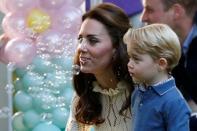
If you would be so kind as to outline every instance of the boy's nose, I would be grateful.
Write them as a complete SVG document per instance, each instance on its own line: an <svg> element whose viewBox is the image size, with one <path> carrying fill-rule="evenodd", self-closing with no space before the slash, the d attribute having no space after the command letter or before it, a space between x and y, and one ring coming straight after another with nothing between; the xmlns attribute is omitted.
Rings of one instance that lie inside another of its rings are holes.
<svg viewBox="0 0 197 131"><path fill-rule="evenodd" d="M134 65L132 61L130 60L127 65L129 69L130 68L133 69L134 67Z"/></svg>

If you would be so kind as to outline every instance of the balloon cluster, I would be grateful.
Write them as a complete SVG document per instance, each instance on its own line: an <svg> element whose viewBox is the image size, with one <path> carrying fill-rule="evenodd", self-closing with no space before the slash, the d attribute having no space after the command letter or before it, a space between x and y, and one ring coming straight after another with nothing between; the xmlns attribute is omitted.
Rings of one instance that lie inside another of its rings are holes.
<svg viewBox="0 0 197 131"><path fill-rule="evenodd" d="M59 131L64 130L69 112L69 107L73 91L72 92L71 75L73 74L72 67L73 55L76 48L76 42L77 32L81 23L82 10L79 8L84 1L85 0L0 0L0 9L5 15L2 22L2 26L5 34L9 39L0 48L0 57L2 62L7 63L12 62L16 68L15 72L16 76L14 83L15 94L14 95L14 104L17 111L13 117L13 126L15 131Z"/></svg>
<svg viewBox="0 0 197 131"><path fill-rule="evenodd" d="M13 126L16 131L44 131L45 128L50 129L49 131L59 131L60 129L64 129L66 124L69 112L69 107L71 100L73 92L71 85L72 65L72 57L65 57L65 59L59 58L45 59L37 55L33 60L32 64L27 66L24 70L19 68L15 70L17 78L14 82L14 86L16 92L14 96L14 104L18 112L14 114ZM51 128L52 125L55 128Z"/></svg>

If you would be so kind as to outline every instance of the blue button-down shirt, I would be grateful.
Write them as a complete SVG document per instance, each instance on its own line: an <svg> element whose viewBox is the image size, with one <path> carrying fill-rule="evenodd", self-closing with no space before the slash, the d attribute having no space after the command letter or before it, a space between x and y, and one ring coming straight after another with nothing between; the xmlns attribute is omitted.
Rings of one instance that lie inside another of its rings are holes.
<svg viewBox="0 0 197 131"><path fill-rule="evenodd" d="M133 119L132 124L133 131L189 131L189 119L191 111L179 90L176 87L175 82L173 77L171 77L171 78L164 82L148 87L144 88L141 86L136 87L132 95L132 109L131 107L132 115Z"/></svg>
<svg viewBox="0 0 197 131"><path fill-rule="evenodd" d="M197 26L195 23L192 27L191 31L190 32L186 38L183 44L183 48L182 49L183 53L185 56L185 64L184 62L186 68L187 66L187 53L189 49L190 45L191 44L193 39L196 37L197 37Z"/></svg>
<svg viewBox="0 0 197 131"><path fill-rule="evenodd" d="M187 54L187 52L192 41L196 36L197 38L197 26L195 23L192 27L192 28L185 40L183 44L183 53L186 54Z"/></svg>

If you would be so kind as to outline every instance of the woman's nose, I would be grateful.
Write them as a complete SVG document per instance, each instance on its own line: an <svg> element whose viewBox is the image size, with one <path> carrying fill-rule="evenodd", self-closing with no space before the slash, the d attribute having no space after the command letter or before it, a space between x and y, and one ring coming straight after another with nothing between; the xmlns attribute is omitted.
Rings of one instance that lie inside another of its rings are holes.
<svg viewBox="0 0 197 131"><path fill-rule="evenodd" d="M84 51L84 52L87 51L87 41L88 40L84 39L83 40L79 45L79 50Z"/></svg>

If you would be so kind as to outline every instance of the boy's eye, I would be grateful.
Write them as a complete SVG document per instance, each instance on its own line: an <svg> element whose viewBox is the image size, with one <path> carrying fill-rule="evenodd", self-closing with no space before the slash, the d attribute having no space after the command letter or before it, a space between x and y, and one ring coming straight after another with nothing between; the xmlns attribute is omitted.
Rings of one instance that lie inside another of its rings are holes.
<svg viewBox="0 0 197 131"><path fill-rule="evenodd" d="M137 57L133 57L133 60L137 61L141 60Z"/></svg>
<svg viewBox="0 0 197 131"><path fill-rule="evenodd" d="M134 55L133 54L130 58L130 60L134 61L136 63L140 62L141 60L138 56Z"/></svg>
<svg viewBox="0 0 197 131"><path fill-rule="evenodd" d="M132 53L131 58L134 60L138 60L139 58L137 55L133 54Z"/></svg>

